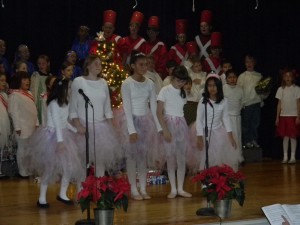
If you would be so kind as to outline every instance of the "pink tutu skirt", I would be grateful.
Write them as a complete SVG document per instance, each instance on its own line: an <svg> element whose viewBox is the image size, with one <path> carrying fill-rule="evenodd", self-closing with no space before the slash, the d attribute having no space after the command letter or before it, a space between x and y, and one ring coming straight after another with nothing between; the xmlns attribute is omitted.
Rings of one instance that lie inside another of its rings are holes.
<svg viewBox="0 0 300 225"><path fill-rule="evenodd" d="M240 158L240 154L238 150L233 147L231 143L229 138L228 133L222 125L221 127L212 130L208 130L208 136L209 144L208 151L209 167L225 164L231 167L236 171L238 170L238 163ZM193 149L193 154L189 158L193 158L193 164L198 165L197 170L204 170L206 166L206 153L205 138L203 135L203 141L204 145L201 151L197 147L197 143L196 128L195 123L191 126L191 130Z"/></svg>
<svg viewBox="0 0 300 225"><path fill-rule="evenodd" d="M31 173L38 174L41 178L42 184L46 184L53 183L59 181L62 175L74 180L82 180L86 174L83 173L84 169L80 161L79 156L79 150L76 145L75 136L73 132L67 129L63 129L63 141L64 147L61 151L58 148L56 133L54 128L42 127L37 129L31 137L29 141L29 149L27 157L27 167Z"/></svg>
<svg viewBox="0 0 300 225"><path fill-rule="evenodd" d="M118 138L117 133L111 124L106 120L99 122L95 123L95 131L93 127L93 123L88 123L89 129L89 162L97 165L98 163L102 165L104 164L106 171L114 171L119 169L119 165L123 156L121 151L121 147ZM81 162L85 165L86 161L86 140L85 135L77 134L76 137L76 142L79 148ZM85 122L81 121L81 125L85 126ZM95 149L94 146L94 139L95 141ZM93 137L95 132L95 138Z"/></svg>
<svg viewBox="0 0 300 225"><path fill-rule="evenodd" d="M125 114L124 112L118 111L117 117L115 113L115 119L116 127L118 127L118 134L120 138L123 150L126 158L130 158L138 161L146 159L148 168L158 169L163 166L164 157L162 147L159 141L159 134L156 127L154 120L151 114L143 116L134 116L133 120L134 124L138 137L137 143L129 143L129 136Z"/></svg>
<svg viewBox="0 0 300 225"><path fill-rule="evenodd" d="M281 137L285 137L296 138L300 136L300 126L298 125L296 125L296 116L285 117L281 116L280 115L278 125L276 129L276 135Z"/></svg>
<svg viewBox="0 0 300 225"><path fill-rule="evenodd" d="M166 142L164 139L163 143L166 156L166 158L176 157L180 157L182 159L186 161L188 159L186 156L188 152L189 152L191 148L190 141L191 140L188 126L184 117L179 117L167 115L164 118L168 129L171 134L172 137L171 142ZM176 163L176 160L172 160L172 162ZM172 167L177 167L177 165L172 165Z"/></svg>

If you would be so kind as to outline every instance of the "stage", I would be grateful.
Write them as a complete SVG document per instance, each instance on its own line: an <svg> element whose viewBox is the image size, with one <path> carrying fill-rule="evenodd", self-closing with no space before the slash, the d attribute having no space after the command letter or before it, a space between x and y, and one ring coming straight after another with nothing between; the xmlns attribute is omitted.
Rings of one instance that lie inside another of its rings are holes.
<svg viewBox="0 0 300 225"><path fill-rule="evenodd" d="M246 198L244 206L240 207L236 202L233 202L232 213L231 217L223 221L222 224L248 225L252 224L259 225L263 225L268 224L261 210L262 206L268 205L276 203L287 204L300 203L300 193L299 189L300 183L300 168L299 164L282 164L278 160L253 163L247 163L241 170L246 176ZM59 189L59 185L55 185L49 186L47 198L50 205L50 209L39 209L36 205L39 193L39 184L34 182L33 178L27 180L16 178L0 179L0 225L74 225L77 220L86 218L86 213L81 212L79 205L75 205L69 206L57 201L56 196ZM188 176L185 183L185 189L193 194L193 197L188 199L179 197L172 199L167 199L167 195L170 189L169 184L163 185L152 185L147 188L148 192L152 199L148 200L138 201L130 200L127 214L120 210L115 210L115 216L114 225L172 225L220 224L218 217L200 217L195 215L198 208L206 207L206 200L201 196L200 189L200 185L192 183Z"/></svg>

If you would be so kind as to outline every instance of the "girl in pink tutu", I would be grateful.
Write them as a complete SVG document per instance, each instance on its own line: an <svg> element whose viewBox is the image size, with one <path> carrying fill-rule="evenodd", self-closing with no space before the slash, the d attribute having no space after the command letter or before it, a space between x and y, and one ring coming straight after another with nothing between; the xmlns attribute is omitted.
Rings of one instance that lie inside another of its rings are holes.
<svg viewBox="0 0 300 225"><path fill-rule="evenodd" d="M133 71L132 75L127 78L122 84L121 91L126 121L123 123L123 127L127 127L123 131L125 138L122 138L123 142L123 147L125 148L126 166L128 178L131 185L131 197L135 200L151 199L151 198L146 191L146 186L147 166L149 166L151 155L154 155L158 148L158 133L161 129L156 114L157 103L156 102L156 96L154 83L143 75L147 72L147 61L145 55L134 50L131 54L130 65ZM138 191L136 183L136 174L138 168L140 188L140 192Z"/></svg>
<svg viewBox="0 0 300 225"><path fill-rule="evenodd" d="M297 142L297 138L300 134L300 114L299 116L300 108L300 101L299 103L300 95L300 90L299 86L295 85L295 71L293 70L287 69L282 71L282 85L278 89L275 97L278 99L276 119L275 125L277 126L276 131L277 135L283 138L283 158L282 163L288 163L292 164L296 163L296 158L295 158ZM291 145L291 152L290 159L288 162L288 152L289 140Z"/></svg>
<svg viewBox="0 0 300 225"><path fill-rule="evenodd" d="M101 76L102 67L100 58L96 55L89 55L84 62L84 75L76 78L73 82L71 88L71 94L70 117L78 131L77 143L80 151L81 162L84 166L86 163L86 141L85 136L86 126L85 101L83 97L79 92L80 88L89 99L93 106L93 108L89 106L88 109L89 147L89 157L90 161L96 168L96 176L105 176L105 171L114 170L122 155L121 149L116 132L113 127L112 122L113 115L111 107L109 91L107 83Z"/></svg>
<svg viewBox="0 0 300 225"><path fill-rule="evenodd" d="M69 109L68 100L68 80L55 79L52 90L51 90L47 100L47 126L39 129L32 135L29 144L30 151L29 160L31 171L36 171L41 179L39 200L37 202L37 206L41 208L48 208L49 204L46 199L46 194L49 183L57 181L61 176L61 185L59 195L57 195L57 200L69 205L73 204L73 201L68 198L66 192L71 179L82 179L83 175L78 172L83 170L78 156L78 148L73 134L76 130L68 121L68 113Z"/></svg>
<svg viewBox="0 0 300 225"><path fill-rule="evenodd" d="M222 86L222 82L217 74L208 74L206 80L204 94L205 98L202 98L199 102L197 110L196 127L197 142L197 146L200 151L200 170L205 169L206 155L205 137L204 133L205 123L205 106L204 102L207 101L207 116L208 138L208 161L209 167L219 165L226 164L230 166L235 170L239 169L238 168L238 163L239 155L236 149L236 143L233 136L228 113L228 103L226 98L224 98Z"/></svg>
<svg viewBox="0 0 300 225"><path fill-rule="evenodd" d="M168 85L162 88L158 96L157 115L161 126L164 139L164 145L166 153L168 174L171 187L171 191L167 197L171 199L176 197L177 195L188 198L193 196L191 194L184 191L183 189L186 167L186 154L190 146L189 143L189 130L184 116L183 107L187 102L184 87L189 78L188 72L184 66L176 66L173 71L172 74L171 84ZM177 189L176 186L176 179L175 172L177 168Z"/></svg>

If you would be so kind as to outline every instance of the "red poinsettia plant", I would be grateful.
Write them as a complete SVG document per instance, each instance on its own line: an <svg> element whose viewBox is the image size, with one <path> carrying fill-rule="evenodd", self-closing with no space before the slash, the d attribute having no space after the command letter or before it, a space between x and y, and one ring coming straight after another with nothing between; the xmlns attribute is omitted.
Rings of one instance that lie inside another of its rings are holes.
<svg viewBox="0 0 300 225"><path fill-rule="evenodd" d="M239 171L235 172L230 166L226 165L220 166L214 166L204 170L192 178L192 182L196 182L200 181L202 184L202 191L203 195L207 197L208 200L214 203L218 200L229 199L236 199L240 206L243 206L245 198L245 193L244 186L245 176Z"/></svg>
<svg viewBox="0 0 300 225"><path fill-rule="evenodd" d="M84 182L82 182L82 190L78 193L78 197L79 203L81 207L82 212L88 208L91 202L95 203L98 209L106 210L116 208L123 208L124 211L127 212L128 204L128 195L130 188L130 186L127 179L123 177L118 178L109 176L97 177L92 174L88 176Z"/></svg>

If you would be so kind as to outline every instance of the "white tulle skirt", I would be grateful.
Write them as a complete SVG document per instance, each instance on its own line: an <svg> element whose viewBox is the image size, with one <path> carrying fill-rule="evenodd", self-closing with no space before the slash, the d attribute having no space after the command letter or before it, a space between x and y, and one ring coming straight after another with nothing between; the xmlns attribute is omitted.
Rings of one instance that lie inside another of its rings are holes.
<svg viewBox="0 0 300 225"><path fill-rule="evenodd" d="M164 139L163 143L166 156L166 158L171 158L178 157L183 160L186 161L188 158L186 153L190 152L191 146L191 139L189 129L187 125L186 121L184 117L179 117L167 115L164 118L168 129L171 134L172 137L171 142L166 142ZM171 166L176 168L178 166L176 165L171 165ZM172 160L175 164L176 160Z"/></svg>
<svg viewBox="0 0 300 225"><path fill-rule="evenodd" d="M115 113L115 119L116 127L118 127L118 134L120 138L125 157L138 161L146 159L148 168L158 169L163 166L164 157L164 153L162 149L162 145L159 140L159 134L156 127L154 120L151 114L143 116L134 116L133 119L134 125L138 136L137 143L129 143L129 136L126 119L124 111L121 110Z"/></svg>
<svg viewBox="0 0 300 225"><path fill-rule="evenodd" d="M238 169L239 155L239 151L233 147L231 143L229 138L228 133L224 127L220 126L218 129L208 130L208 138L209 142L208 151L208 159L209 167L219 165L226 164L232 167L236 172ZM191 131L193 147L193 151L194 155L193 156L194 164L199 166L197 170L202 170L206 168L206 149L205 138L203 135L203 141L204 145L201 151L197 148L197 140L195 122L191 127Z"/></svg>
<svg viewBox="0 0 300 225"><path fill-rule="evenodd" d="M116 131L110 123L106 120L95 123L95 130L92 122L88 124L89 128L89 162L97 165L100 164L104 165L106 170L111 170L115 171L119 169L120 165L123 155L121 150L121 146ZM81 162L85 165L86 161L86 139L85 135L77 134L76 137L76 142L79 148ZM81 125L85 126L85 121L81 121Z"/></svg>
<svg viewBox="0 0 300 225"><path fill-rule="evenodd" d="M38 128L31 137L29 141L29 149L26 162L28 170L33 174L41 177L41 184L47 184L59 181L60 177L63 175L71 179L77 180L81 180L85 177L84 169L79 157L79 150L76 144L75 137L74 133L67 129L63 129L63 143L65 147L61 151L58 147L56 132L54 128L45 127L41 128Z"/></svg>

